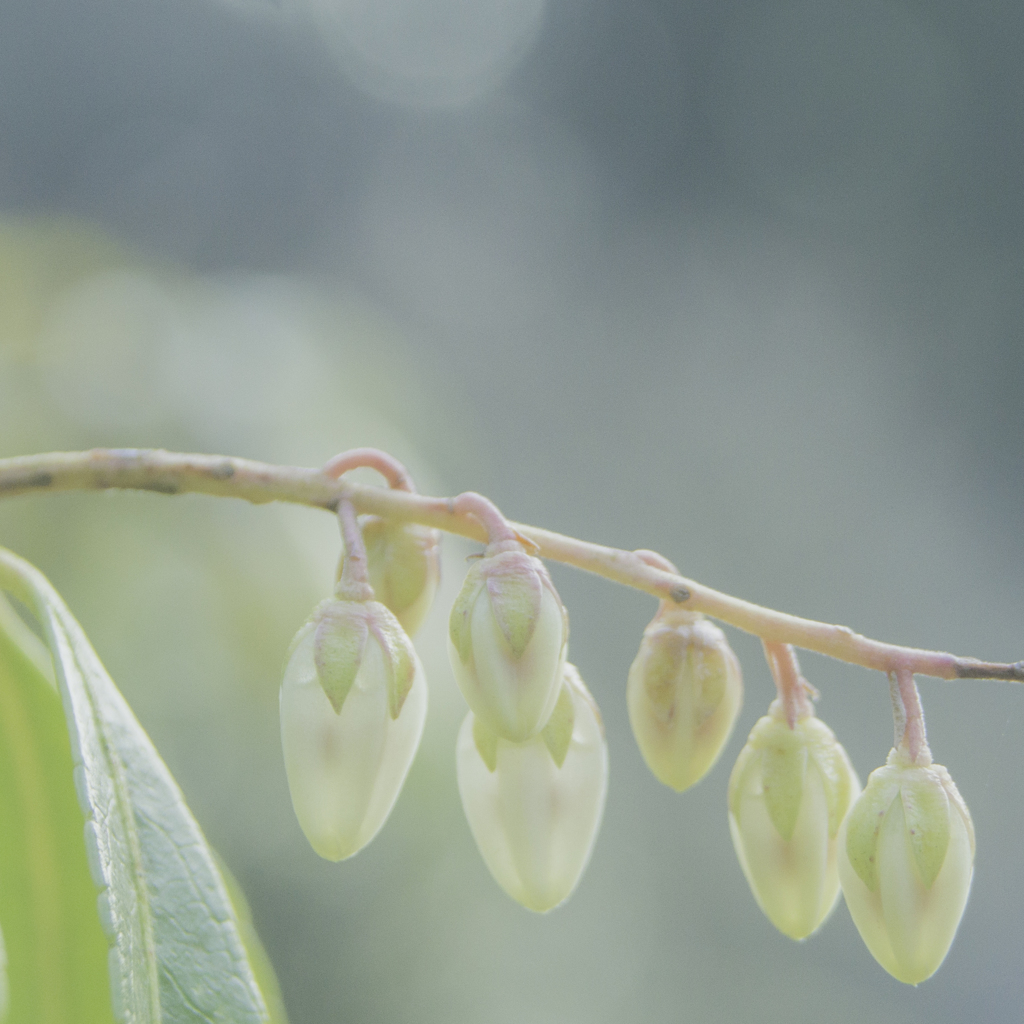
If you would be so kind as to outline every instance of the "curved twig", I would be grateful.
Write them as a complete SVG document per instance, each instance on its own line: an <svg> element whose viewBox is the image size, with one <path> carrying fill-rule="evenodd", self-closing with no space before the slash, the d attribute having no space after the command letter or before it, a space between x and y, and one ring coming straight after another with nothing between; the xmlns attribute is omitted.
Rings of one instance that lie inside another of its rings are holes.
<svg viewBox="0 0 1024 1024"><path fill-rule="evenodd" d="M347 498L358 513L371 513L403 521L413 521L486 543L486 530L475 516L455 511L454 499L432 498L401 490L362 486L330 478L322 470L275 465L231 457L172 453L160 450L99 449L87 452L53 453L0 460L0 498L45 491L123 489L148 490L164 494L199 493L241 498L256 503L286 501L336 511L340 499ZM643 554L602 546L523 524L510 523L515 532L535 544L541 557L566 563L715 618L771 642L788 644L883 672L907 672L946 679L985 678L1024 682L1024 660L1011 664L989 662L880 642L862 636L845 626L831 625L779 612L728 595L669 571L650 565Z"/></svg>

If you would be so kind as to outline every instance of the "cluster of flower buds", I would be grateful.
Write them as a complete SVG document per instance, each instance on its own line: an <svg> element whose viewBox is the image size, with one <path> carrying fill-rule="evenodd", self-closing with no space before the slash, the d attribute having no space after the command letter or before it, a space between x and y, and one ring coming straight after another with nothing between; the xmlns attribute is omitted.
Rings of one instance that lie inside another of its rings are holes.
<svg viewBox="0 0 1024 1024"><path fill-rule="evenodd" d="M765 643L779 692L767 715L758 721L739 757L729 783L729 823L737 856L759 906L777 929L793 939L805 939L823 923L837 901L840 889L856 926L873 957L898 980L915 985L934 975L948 952L964 910L972 878L975 839L970 813L945 768L931 763L913 677L906 675L903 690L916 709L908 727L903 699L894 691L899 736L885 766L872 772L863 794L846 752L829 729L814 716L810 685L800 676L792 647Z"/></svg>
<svg viewBox="0 0 1024 1024"><path fill-rule="evenodd" d="M523 906L542 913L558 905L572 893L586 865L603 815L609 758L598 708L575 668L566 661L569 620L543 563L525 550L525 542L504 521L495 508L478 495L462 495L455 505L479 517L491 537L483 556L473 563L449 619L449 653L454 676L470 708L457 744L457 773L462 804L479 850L496 881Z"/></svg>
<svg viewBox="0 0 1024 1024"><path fill-rule="evenodd" d="M514 898L533 911L547 911L570 896L584 870L599 827L607 785L607 747L599 711L574 666L566 662L567 614L546 570L490 503L476 495L463 495L460 509L478 516L495 539L472 565L450 616L449 647L454 675L470 706L456 749L460 793L472 833L493 877ZM334 599L322 603L295 637L288 656L281 692L281 730L287 776L297 818L316 853L335 861L355 854L378 832L396 800L420 741L426 709L426 687L422 667L407 634L422 621L435 592L439 576L436 531L366 516L357 523L351 504L342 500L339 509L344 545ZM394 486L412 487L403 471L383 461L381 453L361 450L333 459L327 470L336 475L362 464L381 469Z"/></svg>
<svg viewBox="0 0 1024 1024"><path fill-rule="evenodd" d="M815 692L801 675L792 646L764 641L778 696L750 733L728 781L728 822L738 861L760 908L779 932L799 941L815 932L834 909L841 891L869 952L898 980L916 985L937 971L953 941L971 886L975 843L970 813L945 768L931 762L913 674L904 671L891 678L898 739L886 765L870 774L864 792L843 746L814 713ZM568 617L543 562L489 501L471 492L451 502L452 511L481 521L489 543L472 564L450 614L448 646L453 675L469 706L456 745L459 793L473 837L492 876L509 895L531 911L546 912L570 897L583 873L599 830L607 790L608 754L601 716L577 669L567 661ZM320 604L292 642L281 690L281 732L289 785L298 821L316 852L333 861L350 857L374 837L394 805L421 738L427 701L424 672L408 635L421 624L439 583L438 534L429 528L356 514L344 498L338 505L344 543L334 598ZM646 630L627 678L627 706L635 740L654 777L681 793L704 777L722 754L743 702L741 667L718 626L666 599ZM326 467L334 476L362 464L379 469L394 487L412 490L407 473L382 452L359 450L341 455ZM636 555L654 568L675 573L673 565L651 551Z"/></svg>
<svg viewBox="0 0 1024 1024"><path fill-rule="evenodd" d="M361 530L350 504L344 500L338 507L344 544L334 598L321 603L296 635L289 650L280 695L281 736L288 784L297 818L315 852L334 862L354 855L378 833L396 801L419 744L426 716L427 696L425 673L408 635L418 627L432 602L439 579L438 533L415 524L392 523L365 516ZM376 450L355 450L332 460L324 471L335 476L363 464L383 471L393 486L412 489L405 469Z"/></svg>

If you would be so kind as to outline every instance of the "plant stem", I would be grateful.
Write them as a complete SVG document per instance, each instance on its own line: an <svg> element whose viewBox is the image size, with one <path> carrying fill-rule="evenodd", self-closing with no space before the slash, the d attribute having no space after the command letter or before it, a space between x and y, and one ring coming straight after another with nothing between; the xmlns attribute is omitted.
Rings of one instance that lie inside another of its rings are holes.
<svg viewBox="0 0 1024 1024"><path fill-rule="evenodd" d="M321 472L333 479L339 479L344 473L357 468L372 468L385 477L391 488L412 492L416 491L411 477L405 467L396 459L389 454L379 449L368 447L346 450L329 460L322 468Z"/></svg>
<svg viewBox="0 0 1024 1024"><path fill-rule="evenodd" d="M890 692L893 706L894 724L894 748L912 764L925 767L932 763L932 757L927 741L922 706L912 670L908 668L901 668L889 674Z"/></svg>
<svg viewBox="0 0 1024 1024"><path fill-rule="evenodd" d="M375 595L369 582L367 555L362 535L352 503L344 498L339 501L337 511L345 552L341 575L335 587L335 594L339 599L353 601L372 601Z"/></svg>
<svg viewBox="0 0 1024 1024"><path fill-rule="evenodd" d="M798 661L793 645L771 641L763 641L764 650L786 719L790 729L794 728L797 721L813 714L810 686L801 675Z"/></svg>
<svg viewBox="0 0 1024 1024"><path fill-rule="evenodd" d="M286 501L335 511L341 498L349 499L357 512L416 522L484 542L488 541L484 527L473 515L456 513L453 499L432 498L400 490L363 486L332 479L320 470L269 464L231 457L172 453L160 450L100 449L86 452L52 453L0 460L0 498L42 491L125 489L147 490L165 494L200 493L240 498L256 503ZM1024 660L1007 665L884 643L860 636L847 627L826 624L765 608L714 590L672 572L650 566L638 553L598 545L526 525L511 523L512 530L535 544L541 557L569 564L715 618L771 642L789 644L883 672L903 671L946 679L979 678L1024 682Z"/></svg>
<svg viewBox="0 0 1024 1024"><path fill-rule="evenodd" d="M475 492L464 492L452 500L451 509L456 515L471 515L484 526L487 535L488 553L495 554L499 546L522 547L513 527L505 518L495 504L485 497Z"/></svg>

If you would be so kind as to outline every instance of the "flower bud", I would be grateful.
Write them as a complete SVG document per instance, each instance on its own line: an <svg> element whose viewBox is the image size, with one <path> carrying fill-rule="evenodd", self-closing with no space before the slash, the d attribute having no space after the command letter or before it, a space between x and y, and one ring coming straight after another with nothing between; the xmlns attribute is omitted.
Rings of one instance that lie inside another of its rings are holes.
<svg viewBox="0 0 1024 1024"><path fill-rule="evenodd" d="M730 830L739 862L760 908L779 931L794 939L803 939L815 931L831 912L838 898L837 837L845 814L861 788L846 752L826 725L811 714L799 719L791 730L778 699L755 725L735 765L729 783L728 801Z"/></svg>
<svg viewBox="0 0 1024 1024"><path fill-rule="evenodd" d="M630 669L627 687L628 709L634 736L648 767L660 781L680 792L695 784L709 771L725 746L742 703L742 678L739 663L720 628L698 614L668 607L660 612L645 630L639 652Z"/></svg>
<svg viewBox="0 0 1024 1024"><path fill-rule="evenodd" d="M572 664L566 664L556 707L543 731L525 742L515 743L498 736L470 712L462 725L457 744L457 775L463 807L479 851L496 881L514 899L530 910L546 912L567 899L580 879L590 855L603 812L607 786L608 760L603 725L597 707Z"/></svg>
<svg viewBox="0 0 1024 1024"><path fill-rule="evenodd" d="M413 646L392 613L378 601L324 601L295 636L290 649L280 693L281 736L289 788L298 821L316 853L333 862L354 855L374 837L391 811L418 747L426 712L427 696L424 672Z"/></svg>
<svg viewBox="0 0 1024 1024"><path fill-rule="evenodd" d="M418 631L432 603L440 580L439 531L414 523L402 523L367 514L359 520L366 551L368 576L375 598L391 610L409 637ZM337 569L337 579L341 578L345 557L343 550Z"/></svg>
<svg viewBox="0 0 1024 1024"><path fill-rule="evenodd" d="M975 837L970 813L945 767L935 764L920 767L893 749L886 765L872 772L862 795L852 807L840 831L839 876L848 908L865 944L878 962L898 980L914 986L930 977L940 966L949 949L963 913L972 881Z"/></svg>
<svg viewBox="0 0 1024 1024"><path fill-rule="evenodd" d="M568 627L565 611L542 562L524 552L515 542L504 542L510 546L493 545L470 567L463 587L453 607L449 623L449 654L455 678L471 710L484 726L501 737L518 742L531 737L544 727L557 701L563 673Z"/></svg>

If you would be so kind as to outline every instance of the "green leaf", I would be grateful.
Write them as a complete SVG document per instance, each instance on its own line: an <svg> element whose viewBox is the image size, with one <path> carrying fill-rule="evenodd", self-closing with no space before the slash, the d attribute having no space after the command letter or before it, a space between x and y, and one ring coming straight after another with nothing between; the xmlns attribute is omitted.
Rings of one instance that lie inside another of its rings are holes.
<svg viewBox="0 0 1024 1024"><path fill-rule="evenodd" d="M0 591L0 632L4 633L30 662L38 674L43 677L52 690L57 694L57 687L52 660L44 644L29 628Z"/></svg>
<svg viewBox="0 0 1024 1024"><path fill-rule="evenodd" d="M240 934L269 1013L269 1024L289 1024L278 981L270 960L253 924L251 912L243 891L226 864L217 852L211 848L237 918Z"/></svg>
<svg viewBox="0 0 1024 1024"><path fill-rule="evenodd" d="M9 1009L9 989L7 973L7 961L2 930L0 930L0 1021L6 1020Z"/></svg>
<svg viewBox="0 0 1024 1024"><path fill-rule="evenodd" d="M106 672L75 619L46 579L27 563L0 548L0 587L11 590L39 619L54 662L70 736L75 787L85 820L85 845L92 875L101 892L97 899L98 916L109 941L110 994L115 1016L129 1024L196 1024L266 1022L271 1020L243 942L242 930L213 855L171 775ZM71 1013L61 1021L90 1019ZM7 936L8 957L13 958L12 938Z"/></svg>
<svg viewBox="0 0 1024 1024"><path fill-rule="evenodd" d="M84 822L74 791L72 755L60 699L37 660L42 646L0 594L0 932L0 1021L7 1003L10 1023L61 1024L76 1021L100 1024L113 1021L107 974L107 944L97 913L96 895L82 839Z"/></svg>

